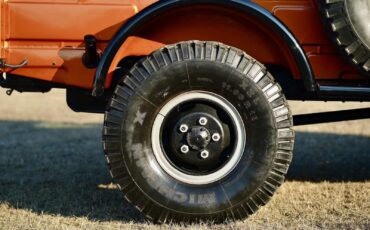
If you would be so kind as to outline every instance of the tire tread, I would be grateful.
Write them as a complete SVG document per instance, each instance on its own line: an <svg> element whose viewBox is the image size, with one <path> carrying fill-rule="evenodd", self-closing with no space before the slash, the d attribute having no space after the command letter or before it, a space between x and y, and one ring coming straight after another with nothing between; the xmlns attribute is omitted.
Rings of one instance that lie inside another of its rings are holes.
<svg viewBox="0 0 370 230"><path fill-rule="evenodd" d="M294 132L292 129L292 116L281 88L275 81L273 77L269 74L264 66L242 51L238 49L215 42L189 41L173 45L166 46L135 64L123 81L119 83L115 91L105 114L105 121L103 131L103 143L104 149L111 175L120 188L124 193L125 198L130 202L140 211L150 218L163 223L174 221L194 221L194 219L205 220L213 219L218 222L227 219L231 220L242 219L256 212L259 208L267 203L277 189L284 181L284 177L287 171L292 158L292 153L294 141ZM124 116L124 109L133 94L142 81L150 77L152 73L173 63L189 60L195 60L216 61L232 67L247 77L252 79L263 92L271 107L275 114L278 143L276 147L276 155L272 163L272 167L266 176L265 180L251 197L249 197L244 201L216 215L209 215L195 217L190 214L186 215L171 212L155 203L148 198L137 189L135 184L123 164L123 157L118 155L120 147L120 123Z"/></svg>

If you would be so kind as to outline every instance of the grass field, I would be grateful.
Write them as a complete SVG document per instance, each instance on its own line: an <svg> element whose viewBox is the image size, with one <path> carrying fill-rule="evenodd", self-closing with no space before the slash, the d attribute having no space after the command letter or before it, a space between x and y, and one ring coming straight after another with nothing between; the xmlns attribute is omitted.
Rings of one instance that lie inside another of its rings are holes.
<svg viewBox="0 0 370 230"><path fill-rule="evenodd" d="M122 195L111 182L101 147L100 137L102 125L102 115L97 115L73 113L66 107L63 90L55 90L48 94L16 94L8 98L1 90L0 119L0 229L185 229L261 229L370 229L370 120L356 121L301 127L296 128L297 134L294 159L286 182L278 191L270 203L246 221L213 226L205 224L185 226L175 225L160 225L152 224L126 202L122 199ZM356 107L369 107L370 103L308 103L292 102L293 112L300 113Z"/></svg>

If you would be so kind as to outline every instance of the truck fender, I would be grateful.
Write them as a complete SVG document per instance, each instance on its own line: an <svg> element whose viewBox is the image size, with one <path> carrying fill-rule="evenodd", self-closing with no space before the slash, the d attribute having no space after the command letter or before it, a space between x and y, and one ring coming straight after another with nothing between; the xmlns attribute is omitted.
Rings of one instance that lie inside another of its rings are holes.
<svg viewBox="0 0 370 230"><path fill-rule="evenodd" d="M285 25L270 12L257 4L247 0L228 0L230 1L216 0L163 0L164 1L159 1L149 6L134 16L123 25L118 31L114 37L109 43L102 56L96 71L92 95L98 97L103 95L107 75L111 64L120 48L131 35L138 29L154 17L159 15L163 12L177 8L199 4L210 4L223 5L238 9L238 10L254 16L271 27L287 44L294 58L305 87L308 92L315 92L317 89L317 85L315 81L311 67L303 49L292 33L287 29Z"/></svg>

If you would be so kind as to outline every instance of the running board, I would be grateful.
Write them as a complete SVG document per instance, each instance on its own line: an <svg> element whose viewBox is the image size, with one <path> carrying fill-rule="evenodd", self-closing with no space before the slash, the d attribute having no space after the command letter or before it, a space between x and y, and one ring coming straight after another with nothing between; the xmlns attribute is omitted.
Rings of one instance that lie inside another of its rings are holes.
<svg viewBox="0 0 370 230"><path fill-rule="evenodd" d="M353 120L366 119L370 118L370 108L366 108L362 109L358 109L346 110L330 112L317 113L309 114L294 115L293 118L294 122L294 126L298 126L316 124L332 122L336 122Z"/></svg>
<svg viewBox="0 0 370 230"><path fill-rule="evenodd" d="M326 86L318 85L317 94L319 98L319 99L326 100L347 101L370 101L370 87L362 87L340 86Z"/></svg>

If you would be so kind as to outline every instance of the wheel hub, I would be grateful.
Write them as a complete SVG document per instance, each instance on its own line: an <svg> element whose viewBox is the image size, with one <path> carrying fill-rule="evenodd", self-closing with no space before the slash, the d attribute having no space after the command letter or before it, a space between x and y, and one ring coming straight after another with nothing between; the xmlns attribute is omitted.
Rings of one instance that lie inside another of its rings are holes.
<svg viewBox="0 0 370 230"><path fill-rule="evenodd" d="M178 120L173 126L171 122L165 126L165 130L172 130L171 134L167 137L171 146L164 145L164 149L168 152L176 153L169 155L169 159L176 163L182 169L191 173L206 173L215 169L223 163L223 161L227 161L228 154L224 152L230 145L230 132L229 128L218 116L214 108L201 103L187 109L182 114L178 114L168 119ZM217 135L216 142L211 138Z"/></svg>
<svg viewBox="0 0 370 230"><path fill-rule="evenodd" d="M209 131L208 129L203 127L197 126L198 127L193 127L189 133L187 135L187 142L191 148L195 150L199 150L203 149L208 146L211 140L211 136Z"/></svg>

